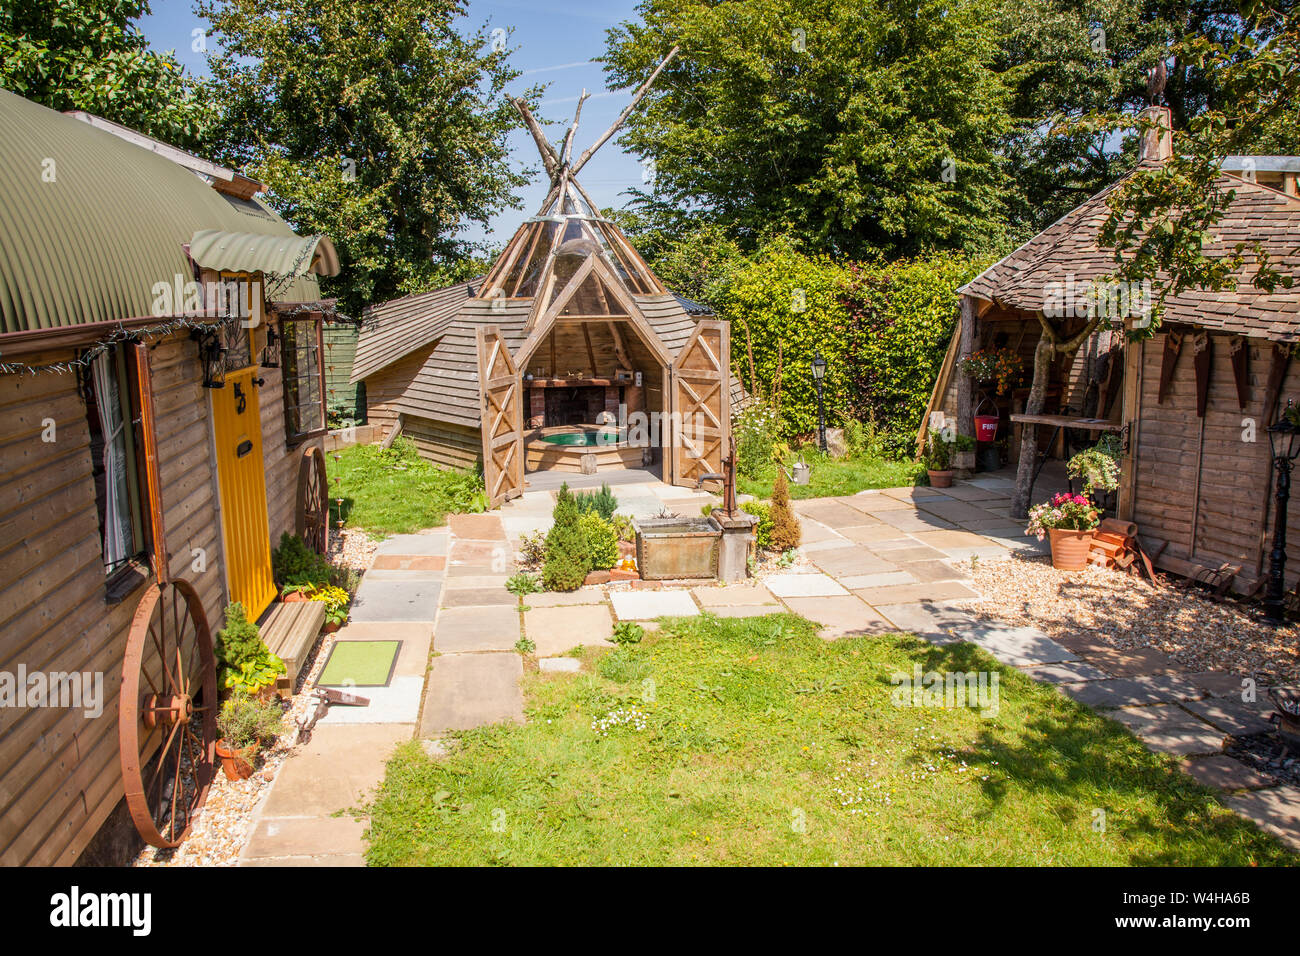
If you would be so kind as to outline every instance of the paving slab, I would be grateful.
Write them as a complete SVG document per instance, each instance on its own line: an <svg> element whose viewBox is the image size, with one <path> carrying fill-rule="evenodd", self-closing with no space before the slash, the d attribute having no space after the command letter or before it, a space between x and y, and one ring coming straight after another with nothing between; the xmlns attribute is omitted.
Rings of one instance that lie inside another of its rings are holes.
<svg viewBox="0 0 1300 956"><path fill-rule="evenodd" d="M1243 678L1239 675L1220 672L1201 672L1188 675L1188 679L1208 696L1231 698L1240 698L1243 689L1242 682Z"/></svg>
<svg viewBox="0 0 1300 956"><path fill-rule="evenodd" d="M609 596L616 616L619 620L647 620L663 616L691 616L699 614L699 609L687 591L657 590L655 591L639 591L611 592Z"/></svg>
<svg viewBox="0 0 1300 956"><path fill-rule="evenodd" d="M520 636L519 614L514 606L444 608L438 618L434 638L434 650L440 654L486 651L512 651Z"/></svg>
<svg viewBox="0 0 1300 956"><path fill-rule="evenodd" d="M910 502L929 497L947 497L946 489L938 489L928 486L914 486L889 489L882 489L878 493L890 498Z"/></svg>
<svg viewBox="0 0 1300 956"><path fill-rule="evenodd" d="M1213 789L1228 791L1243 790L1254 790L1275 785L1276 781L1256 771L1244 763L1224 754L1184 760L1180 768L1202 784Z"/></svg>
<svg viewBox="0 0 1300 956"><path fill-rule="evenodd" d="M775 598L763 585L755 583L709 587L705 586L692 589L692 593L700 605L707 608L722 606L753 605L758 604L775 604Z"/></svg>
<svg viewBox="0 0 1300 956"><path fill-rule="evenodd" d="M1182 706L1225 733L1241 736L1269 732L1274 726L1262 716L1272 708L1266 705L1262 710L1258 704L1248 704L1229 699L1211 698L1203 700L1184 702Z"/></svg>
<svg viewBox="0 0 1300 956"><path fill-rule="evenodd" d="M425 684L425 676L423 669L418 676L394 676L387 687L356 687L352 692L369 700L368 706L332 706L315 726L350 724L413 724L418 720Z"/></svg>
<svg viewBox="0 0 1300 956"><path fill-rule="evenodd" d="M988 539L972 532L959 530L944 530L924 530L912 533L918 542L941 551L949 552L955 549L975 549L986 548L991 544Z"/></svg>
<svg viewBox="0 0 1300 956"><path fill-rule="evenodd" d="M901 604L925 600L933 602L966 601L979 598L980 594L959 581L949 581L921 584L897 585L856 590L855 594L874 606Z"/></svg>
<svg viewBox="0 0 1300 956"><path fill-rule="evenodd" d="M268 858L254 858L240 861L240 866L253 867L297 868L302 867L324 867L335 868L368 866L362 853L352 854L329 854L317 856L288 856Z"/></svg>
<svg viewBox="0 0 1300 956"><path fill-rule="evenodd" d="M451 654L434 659L427 686L419 732L420 737L435 737L446 732L505 722L523 723L523 702L519 682L522 675L522 659L516 652L488 654Z"/></svg>
<svg viewBox="0 0 1300 956"><path fill-rule="evenodd" d="M543 672L556 672L575 673L581 671L581 661L572 657L549 657L538 660L539 670Z"/></svg>
<svg viewBox="0 0 1300 956"><path fill-rule="evenodd" d="M923 532L934 533L954 530L958 527L950 522L928 513L909 509L897 511L884 511L877 515L885 523L899 530L912 534Z"/></svg>
<svg viewBox="0 0 1300 956"><path fill-rule="evenodd" d="M449 533L444 529L410 534L396 535L379 542L375 555L428 556L446 556L449 545Z"/></svg>
<svg viewBox="0 0 1300 956"><path fill-rule="evenodd" d="M484 541L505 541L505 529L499 516L487 514L452 514L448 516L449 529L454 538Z"/></svg>
<svg viewBox="0 0 1300 956"><path fill-rule="evenodd" d="M503 587L487 588L471 588L449 587L444 590L441 603L444 608L503 605L517 606L518 598Z"/></svg>
<svg viewBox="0 0 1300 956"><path fill-rule="evenodd" d="M1129 678L1113 678L1107 680L1061 685L1059 689L1077 702L1096 709L1102 709L1171 702L1173 696L1150 684Z"/></svg>
<svg viewBox="0 0 1300 956"><path fill-rule="evenodd" d="M825 538L810 542L802 538L799 550L806 556L810 557L814 554L823 551L841 549L853 543L838 534L833 534Z"/></svg>
<svg viewBox="0 0 1300 956"><path fill-rule="evenodd" d="M841 596L849 592L828 575L820 573L785 573L770 575L764 579L764 584L772 594L779 598Z"/></svg>
<svg viewBox="0 0 1300 956"><path fill-rule="evenodd" d="M1042 682L1056 684L1075 683L1109 679L1110 675L1091 665L1083 662L1062 662L1064 663L1028 666L1021 669L1027 676Z"/></svg>
<svg viewBox="0 0 1300 956"><path fill-rule="evenodd" d="M801 517L809 517L831 528L835 528L863 523L863 512L833 499L805 499L792 502L795 512Z"/></svg>
<svg viewBox="0 0 1300 956"><path fill-rule="evenodd" d="M990 476L965 479L958 483L955 487L972 487L996 491L1001 494L1005 494L1014 490L1015 482L1008 478Z"/></svg>
<svg viewBox="0 0 1300 956"><path fill-rule="evenodd" d="M445 589L487 588L504 588L510 577L509 574L499 573L497 574L460 575L447 578L444 582Z"/></svg>
<svg viewBox="0 0 1300 956"><path fill-rule="evenodd" d="M1089 656L1090 661L1117 677L1136 677L1152 675L1166 675L1176 673L1180 670L1166 654L1154 648L1120 649L1107 646L1099 646Z"/></svg>
<svg viewBox="0 0 1300 956"><path fill-rule="evenodd" d="M969 521L995 521L997 517L980 507L965 501L946 499L930 498L917 500L917 509L962 526Z"/></svg>
<svg viewBox="0 0 1300 956"><path fill-rule="evenodd" d="M544 657L557 656L579 646L614 646L611 640L613 622L607 605L573 605L547 608L534 608L524 614L524 633L536 644L536 655Z"/></svg>
<svg viewBox="0 0 1300 956"><path fill-rule="evenodd" d="M351 620L359 622L376 621L402 622L407 621L433 621L436 615L441 587L441 582L433 580L387 580L375 579L368 573L363 577L350 611Z"/></svg>
<svg viewBox="0 0 1300 956"><path fill-rule="evenodd" d="M875 549L879 543L899 540L904 533L882 521L868 525L854 525L836 529L842 537L854 543L867 545Z"/></svg>
<svg viewBox="0 0 1300 956"><path fill-rule="evenodd" d="M1223 734L1173 704L1159 704L1140 707L1123 707L1107 711L1105 715L1125 725L1151 749L1175 755L1214 754L1222 750Z"/></svg>
<svg viewBox="0 0 1300 956"><path fill-rule="evenodd" d="M819 634L824 640L848 636L889 633L897 630L890 622L858 598L850 596L787 598L786 603L793 612L822 625Z"/></svg>
<svg viewBox="0 0 1300 956"><path fill-rule="evenodd" d="M915 504L911 498L902 498L880 493L863 493L852 497L838 499L846 505L867 515L872 516L879 520L881 513L887 511L915 511Z"/></svg>
<svg viewBox="0 0 1300 956"><path fill-rule="evenodd" d="M840 542L844 540L836 531L814 519L804 517L799 519L801 545L809 545L827 541Z"/></svg>
<svg viewBox="0 0 1300 956"><path fill-rule="evenodd" d="M444 582L446 575L444 570L396 569L372 568L364 572L363 581L367 580L373 582L381 581L394 582Z"/></svg>
<svg viewBox="0 0 1300 956"><path fill-rule="evenodd" d="M893 623L898 630L913 633L933 643L949 643L964 640L964 635L980 626L975 616L969 611L927 602L910 602L890 605L876 606L876 610Z"/></svg>
<svg viewBox="0 0 1300 956"><path fill-rule="evenodd" d="M412 738L410 724L372 724L327 726L318 724L308 741L299 746L280 768L271 792L262 810L262 818L315 816L325 817L363 804L384 779L386 761L396 747Z"/></svg>
<svg viewBox="0 0 1300 956"><path fill-rule="evenodd" d="M241 853L241 864L251 860L310 854L316 856L335 856L361 853L364 848L363 835L366 828L365 822L349 814L336 817L291 817L261 818L254 827L247 844Z"/></svg>
<svg viewBox="0 0 1300 956"><path fill-rule="evenodd" d="M858 545L849 545L838 549L819 550L810 556L810 560L825 573L837 578L894 571L898 571L898 566L890 560L885 560L865 547Z"/></svg>
<svg viewBox="0 0 1300 956"><path fill-rule="evenodd" d="M1227 806L1256 823L1263 830L1276 836L1294 849L1300 850L1300 790L1292 786L1280 786L1274 788L1230 796L1222 800Z"/></svg>
<svg viewBox="0 0 1300 956"><path fill-rule="evenodd" d="M606 593L601 588L580 588L571 592L544 592L526 595L524 599L525 605L533 608L593 604L600 604L606 601Z"/></svg>
<svg viewBox="0 0 1300 956"><path fill-rule="evenodd" d="M504 538L498 542L456 540L452 546L448 557L447 574L461 576L467 574L481 575L505 573L513 563L514 555Z"/></svg>
<svg viewBox="0 0 1300 956"><path fill-rule="evenodd" d="M912 584L918 583L920 579L908 571L900 569L896 571L887 571L869 574L862 574L838 577L839 583L846 588L853 590Z"/></svg>
<svg viewBox="0 0 1300 956"><path fill-rule="evenodd" d="M982 624L963 633L961 637L976 644L990 653L1001 662L1015 666L1058 663L1074 660L1074 654L1037 629L1029 627L1011 627Z"/></svg>
<svg viewBox="0 0 1300 956"><path fill-rule="evenodd" d="M446 560L445 556L420 556L377 553L373 559L368 573L378 570L427 571L441 571L445 569Z"/></svg>
<svg viewBox="0 0 1300 956"><path fill-rule="evenodd" d="M706 608L707 612L723 618L738 618L759 617L771 614L785 613L786 608L779 604L716 606Z"/></svg>
<svg viewBox="0 0 1300 956"><path fill-rule="evenodd" d="M946 489L941 489L946 497L962 502L975 502L1004 497L1007 489L1001 486L989 487L973 484L969 482L959 482Z"/></svg>
<svg viewBox="0 0 1300 956"><path fill-rule="evenodd" d="M970 579L969 565L963 566L957 562L931 559L918 561L907 561L899 564L900 569L920 583L934 583L948 581L961 581ZM896 555L892 552L886 552L886 556L892 560Z"/></svg>

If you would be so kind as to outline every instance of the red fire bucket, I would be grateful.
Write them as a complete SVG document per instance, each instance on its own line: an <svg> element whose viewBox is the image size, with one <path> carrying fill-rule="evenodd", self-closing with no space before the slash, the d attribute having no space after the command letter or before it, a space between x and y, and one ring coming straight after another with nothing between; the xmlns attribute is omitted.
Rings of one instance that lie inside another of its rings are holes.
<svg viewBox="0 0 1300 956"><path fill-rule="evenodd" d="M994 440L997 433L999 422L999 416L975 416L974 421L976 429L976 437L978 441L989 442Z"/></svg>

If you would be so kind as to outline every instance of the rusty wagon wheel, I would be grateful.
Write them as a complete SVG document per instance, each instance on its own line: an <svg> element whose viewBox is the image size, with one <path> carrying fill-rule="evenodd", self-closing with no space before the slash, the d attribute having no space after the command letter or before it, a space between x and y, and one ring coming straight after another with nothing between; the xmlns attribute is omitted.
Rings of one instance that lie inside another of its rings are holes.
<svg viewBox="0 0 1300 956"><path fill-rule="evenodd" d="M296 533L308 546L319 554L326 554L328 547L328 487L324 455L320 448L307 445L300 458L297 491Z"/></svg>
<svg viewBox="0 0 1300 956"><path fill-rule="evenodd" d="M136 610L128 637L122 676L119 718L119 737L121 768L128 809L141 838L157 848L175 848L185 839L207 796L214 774L217 731L217 696L215 663L210 629L199 597L188 581L180 580L149 585Z"/></svg>

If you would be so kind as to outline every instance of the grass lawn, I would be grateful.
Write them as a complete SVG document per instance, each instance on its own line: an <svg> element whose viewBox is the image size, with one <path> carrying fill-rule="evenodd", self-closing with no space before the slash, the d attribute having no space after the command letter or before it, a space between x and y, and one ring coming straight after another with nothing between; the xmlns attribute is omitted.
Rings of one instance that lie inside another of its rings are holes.
<svg viewBox="0 0 1300 956"><path fill-rule="evenodd" d="M486 510L482 479L472 472L441 469L419 457L414 444L400 436L389 450L385 450L376 445L355 445L326 456L331 499L330 514L331 526L340 517L340 506L335 499L342 498L341 512L346 527L363 529L378 536L406 533L443 525L448 513Z"/></svg>
<svg viewBox="0 0 1300 956"><path fill-rule="evenodd" d="M805 459L811 467L810 484L803 486L789 484L791 497L796 499L850 495L866 489L904 487L926 483L924 467L916 462L906 461L894 461L868 455L839 460L816 455L805 454ZM775 467L757 479L738 477L737 486L740 493L753 495L761 499L770 499L776 474Z"/></svg>
<svg viewBox="0 0 1300 956"><path fill-rule="evenodd" d="M527 723L467 731L450 758L430 760L416 741L397 751L371 811L370 865L743 864L759 865L898 864L1206 865L1285 864L1292 859L1281 845L1219 805L1207 791L1176 770L1173 759L1151 753L1127 731L1009 669L1000 668L1000 701L996 717L968 709L895 707L889 676L897 672L990 670L998 665L970 644L938 648L908 636L821 641L808 622L786 614L757 619L677 618L633 649L585 650L583 674L526 674Z"/></svg>

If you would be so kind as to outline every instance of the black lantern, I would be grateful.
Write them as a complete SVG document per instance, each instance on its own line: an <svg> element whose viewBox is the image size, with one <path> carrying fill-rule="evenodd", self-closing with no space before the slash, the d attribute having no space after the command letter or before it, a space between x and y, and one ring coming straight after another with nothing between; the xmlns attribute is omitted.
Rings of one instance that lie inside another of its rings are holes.
<svg viewBox="0 0 1300 956"><path fill-rule="evenodd" d="M218 331L212 327L191 333L197 340L200 361L203 367L202 387L215 389L225 387L226 351Z"/></svg>
<svg viewBox="0 0 1300 956"><path fill-rule="evenodd" d="M265 344L261 356L260 365L264 368L279 368L279 338L274 325L268 322L266 328Z"/></svg>
<svg viewBox="0 0 1300 956"><path fill-rule="evenodd" d="M1300 453L1300 429L1297 425L1295 412L1289 399L1287 408L1276 423L1267 429L1272 460L1276 477L1274 529L1267 588L1264 603L1266 616L1271 621L1279 623L1283 620L1285 611L1285 589L1284 572L1287 559L1286 548L1287 511L1290 492L1292 463Z"/></svg>
<svg viewBox="0 0 1300 956"><path fill-rule="evenodd" d="M827 364L819 350L811 363L813 377L816 385L818 404L818 425L819 447L823 453L827 453L828 449L825 418L824 413L823 388L823 381Z"/></svg>

